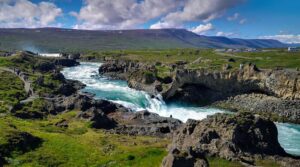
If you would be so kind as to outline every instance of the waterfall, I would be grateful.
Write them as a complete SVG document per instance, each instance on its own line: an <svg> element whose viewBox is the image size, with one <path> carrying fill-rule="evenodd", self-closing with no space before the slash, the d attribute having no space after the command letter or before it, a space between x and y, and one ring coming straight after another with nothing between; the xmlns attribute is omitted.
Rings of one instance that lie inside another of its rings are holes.
<svg viewBox="0 0 300 167"><path fill-rule="evenodd" d="M151 112L159 114L160 116L169 117L171 114L173 118L176 118L184 122L189 119L193 119L200 120L205 118L209 115L226 112L226 111L214 108L199 107L191 106L187 106L180 104L176 103L172 104L166 104L163 99L161 95L157 95L155 98L151 98L151 96L145 92L129 88L126 81L118 80L111 80L105 77L98 75L98 69L101 65L101 63L81 63L81 65L75 67L65 68L62 72L67 79L77 80L87 85L82 91L84 91L95 94L95 98L108 100L122 105L134 111L138 111L147 110ZM290 153L300 155L300 125L284 124L276 124L279 134L279 141L285 150Z"/></svg>

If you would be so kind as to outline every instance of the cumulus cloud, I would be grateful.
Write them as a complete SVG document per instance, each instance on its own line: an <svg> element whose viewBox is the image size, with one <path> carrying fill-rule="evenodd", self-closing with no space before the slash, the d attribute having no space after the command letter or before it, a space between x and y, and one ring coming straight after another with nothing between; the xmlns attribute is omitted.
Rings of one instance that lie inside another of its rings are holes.
<svg viewBox="0 0 300 167"><path fill-rule="evenodd" d="M228 22L229 21L233 21L238 19L240 15L239 13L236 13L232 16L227 17Z"/></svg>
<svg viewBox="0 0 300 167"><path fill-rule="evenodd" d="M70 14L76 17L79 22L74 28L93 29L119 29L134 28L152 19L162 16L175 9L178 5L182 3L180 0L145 0L139 2L135 0L96 0L85 0L84 6L80 10L79 12L71 12Z"/></svg>
<svg viewBox="0 0 300 167"><path fill-rule="evenodd" d="M219 31L221 32L217 32L216 35L217 36L222 36L229 37L237 34L233 33L234 32L225 32Z"/></svg>
<svg viewBox="0 0 300 167"><path fill-rule="evenodd" d="M59 8L54 4L49 2L41 2L37 4L31 2L27 0L0 0L0 27L8 28L23 27L29 28L42 27L48 26L55 22L56 18L62 15L62 10Z"/></svg>
<svg viewBox="0 0 300 167"><path fill-rule="evenodd" d="M198 26L191 29L189 30L197 34L202 35L203 35L208 31L212 30L214 28L212 24L210 23L204 25L202 24L201 24Z"/></svg>
<svg viewBox="0 0 300 167"><path fill-rule="evenodd" d="M284 43L300 43L300 34L296 35L288 34L284 34L280 35L275 35L265 36L261 36L260 39L274 39L280 41Z"/></svg>
<svg viewBox="0 0 300 167"><path fill-rule="evenodd" d="M175 12L171 12L168 14L158 22L152 25L151 28L158 28L177 27L183 24L181 23L192 21L200 21L207 22L221 16L226 10L235 6L245 1L243 0L191 0L185 0L185 3L181 6L178 8L182 10L176 10Z"/></svg>
<svg viewBox="0 0 300 167"><path fill-rule="evenodd" d="M207 22L222 15L226 9L233 7L238 4L246 0L170 0L96 0L84 0L84 4L81 8L79 12L71 12L70 15L77 17L78 22L73 28L84 29L121 29L136 28L153 19L159 19L158 22L150 26L151 29L164 28L183 28L184 22L199 21Z"/></svg>

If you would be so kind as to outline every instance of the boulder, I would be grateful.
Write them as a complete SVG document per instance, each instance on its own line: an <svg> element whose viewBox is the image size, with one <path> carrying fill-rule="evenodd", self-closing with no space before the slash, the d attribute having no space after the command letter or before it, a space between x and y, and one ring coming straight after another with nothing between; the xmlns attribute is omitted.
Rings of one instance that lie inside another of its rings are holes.
<svg viewBox="0 0 300 167"><path fill-rule="evenodd" d="M90 124L92 128L101 129L111 129L116 127L117 126L117 122L116 122L112 119L108 117L107 116L101 109L98 109L94 107L88 110L83 112L79 112L78 116L77 117L84 119L85 119L91 122L91 124Z"/></svg>
<svg viewBox="0 0 300 167"><path fill-rule="evenodd" d="M162 117L157 114L146 111L141 111L139 112L118 112L110 114L109 117L113 118L115 121L119 123L118 127L114 129L114 133L124 134L137 135L159 136L167 136L176 130L182 123L182 122L176 119L172 118L170 118Z"/></svg>
<svg viewBox="0 0 300 167"><path fill-rule="evenodd" d="M68 121L64 119L61 120L55 123L55 126L62 128L67 128L68 126Z"/></svg>
<svg viewBox="0 0 300 167"><path fill-rule="evenodd" d="M204 156L200 153L190 152L192 151L187 150L187 152L180 152L178 149L174 148L169 153L164 159L161 166L164 167L207 167L209 166L208 162Z"/></svg>
<svg viewBox="0 0 300 167"><path fill-rule="evenodd" d="M3 166L6 162L5 158L12 156L12 154L19 153L23 154L38 147L42 144L43 140L27 132L20 131L16 129L14 129L9 133L4 136L1 136L2 140L6 141L0 144L0 166Z"/></svg>
<svg viewBox="0 0 300 167"><path fill-rule="evenodd" d="M73 59L55 59L54 64L57 66L71 67L79 65L80 63Z"/></svg>
<svg viewBox="0 0 300 167"><path fill-rule="evenodd" d="M50 71L55 69L55 64L50 62L44 61L39 61L35 64L34 65L34 69L39 71L46 72Z"/></svg>
<svg viewBox="0 0 300 167"><path fill-rule="evenodd" d="M174 132L173 141L169 148L171 153L176 148L179 153L185 153L184 159L190 157L197 158L202 156L217 157L232 161L237 161L249 164L254 165L257 158L270 157L275 158L279 163L284 164L283 163L295 162L299 163L300 161L288 155L280 145L278 141L278 134L276 126L272 121L264 119L257 115L252 115L249 113L240 113L236 114L217 114L201 121L190 120L176 131ZM169 153L163 164L171 161L174 156L175 155ZM189 150L187 155L185 150ZM178 159L182 161L182 157Z"/></svg>

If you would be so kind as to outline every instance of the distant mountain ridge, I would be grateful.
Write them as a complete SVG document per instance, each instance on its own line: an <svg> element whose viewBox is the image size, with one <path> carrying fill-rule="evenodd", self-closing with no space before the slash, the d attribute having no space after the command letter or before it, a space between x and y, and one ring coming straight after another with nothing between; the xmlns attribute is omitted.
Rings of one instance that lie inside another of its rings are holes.
<svg viewBox="0 0 300 167"><path fill-rule="evenodd" d="M29 50L39 52L52 52L75 51L100 50L133 49L159 49L182 48L247 48L245 47L254 48L278 48L287 47L287 45L275 40L261 39L244 39L221 37L213 37L198 35L184 29L148 29L126 30L76 30L72 29L50 28L26 29L21 28L17 29L0 29L0 49L11 50Z"/></svg>

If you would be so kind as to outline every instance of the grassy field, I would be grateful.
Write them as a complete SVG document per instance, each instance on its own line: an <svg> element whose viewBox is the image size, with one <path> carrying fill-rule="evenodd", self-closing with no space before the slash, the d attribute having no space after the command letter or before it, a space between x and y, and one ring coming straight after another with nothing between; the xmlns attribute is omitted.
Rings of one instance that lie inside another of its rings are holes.
<svg viewBox="0 0 300 167"><path fill-rule="evenodd" d="M90 129L88 122L80 121L75 118L77 112L75 111L55 116L49 116L49 118L42 120L24 120L9 116L0 118L0 128L2 129L0 135L0 143L5 143L5 136L11 132L11 126L20 131L28 132L33 135L42 139L43 141L42 145L34 150L28 152L24 154L13 153L11 157L8 157L10 164L6 166L74 166L129 166L144 166L146 167L159 166L163 158L166 154L166 146L169 141L165 139L139 136L141 137L122 135L115 135L100 130ZM67 128L61 128L54 125L57 122L63 120L68 121L69 127Z"/></svg>
<svg viewBox="0 0 300 167"><path fill-rule="evenodd" d="M168 64L172 64L180 62L187 62L187 68L201 68L216 69L221 69L224 64L230 64L234 68L238 68L240 64L245 63L252 63L256 64L260 68L275 68L279 67L288 68L300 68L300 52L295 52L293 53L282 50L272 50L264 52L258 52L224 53L218 53L211 49L173 49L169 50L137 50L117 51L95 52L88 53L83 57L92 57L100 59L104 57L111 57L115 59L121 59L136 60L141 62L156 63Z"/></svg>
<svg viewBox="0 0 300 167"><path fill-rule="evenodd" d="M0 57L0 67L6 67L11 69L14 68L20 69L23 72L27 73L29 79L32 83L33 88L36 93L41 95L51 93L55 93L58 89L61 82L54 77L52 72L37 70L40 66L41 66L49 64L52 60L51 58L47 58L31 56L27 55L28 56L24 56L20 53L19 53L14 56L8 57ZM43 84L37 84L37 79L41 79L43 80Z"/></svg>
<svg viewBox="0 0 300 167"><path fill-rule="evenodd" d="M96 167L100 166L115 167L159 167L163 159L167 154L166 147L171 142L167 139L142 136L118 135L99 130L89 128L89 122L81 121L76 118L77 111L72 111L55 116L50 116L46 119L40 120L26 120L20 119L10 116L0 117L0 146L0 155L3 147L8 141L7 136L13 136L19 132L27 132L43 140L40 146L24 153L17 149L12 152L6 159L9 163L4 166L8 167L18 166L25 167L33 166L37 167L52 166L66 167L71 166L76 167L87 166ZM208 160L211 167L243 167L240 163L226 160L219 158L215 158L209 157ZM267 160L256 161L256 165L267 167L275 167L279 166L275 162ZM64 128L55 126L56 122L60 122L63 120L68 122L68 127Z"/></svg>
<svg viewBox="0 0 300 167"><path fill-rule="evenodd" d="M3 71L2 72L0 68L0 113L3 113L7 111L10 105L11 106L16 105L19 101L25 99L26 97L26 93L24 89L24 85L22 81L16 76L13 74L9 72Z"/></svg>
<svg viewBox="0 0 300 167"><path fill-rule="evenodd" d="M91 52L86 54L81 58L84 60L93 60L102 61L104 58L109 59L134 60L137 61L152 64L156 66L157 73L157 77L164 78L168 76L172 76L174 72L171 66L174 64L183 64L182 66L187 69L205 69L209 71L223 70L225 66L230 67L226 70L238 70L241 64L252 63L257 65L261 69L273 69L277 68L300 69L300 52L291 53L281 49L266 51L267 52L237 53L222 53L216 52L211 49L172 49L170 50L138 50L116 51L95 52Z"/></svg>

